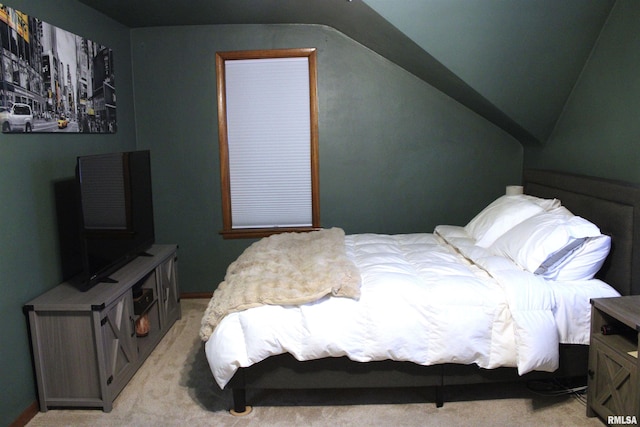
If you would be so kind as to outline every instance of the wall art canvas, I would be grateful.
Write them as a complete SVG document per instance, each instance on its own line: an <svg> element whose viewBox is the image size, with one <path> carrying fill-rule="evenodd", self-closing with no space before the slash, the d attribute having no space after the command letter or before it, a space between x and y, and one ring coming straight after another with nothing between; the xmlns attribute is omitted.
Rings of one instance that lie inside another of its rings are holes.
<svg viewBox="0 0 640 427"><path fill-rule="evenodd" d="M115 133L117 129L115 77L112 50L102 45L49 24L0 3L0 117L3 132L28 132Z"/></svg>

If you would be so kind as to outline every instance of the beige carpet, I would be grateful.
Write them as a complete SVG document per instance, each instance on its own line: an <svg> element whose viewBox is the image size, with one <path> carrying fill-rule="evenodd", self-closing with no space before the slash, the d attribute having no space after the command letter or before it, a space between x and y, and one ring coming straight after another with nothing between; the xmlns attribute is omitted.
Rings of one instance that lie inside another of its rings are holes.
<svg viewBox="0 0 640 427"><path fill-rule="evenodd" d="M551 397L533 393L522 384L512 385L473 386L447 388L445 405L441 408L435 408L432 390L415 390L393 391L386 390L314 391L262 391L247 395L249 402L255 404L252 413L243 417L235 417L227 413L231 403L230 392L219 390L212 380L198 335L200 320L209 300L201 299L182 299L183 316L169 332L116 400L112 412L106 413L99 410L50 410L45 413L38 413L27 426L92 426L324 426L597 426L603 426L600 420L586 417L584 402L571 395Z"/></svg>

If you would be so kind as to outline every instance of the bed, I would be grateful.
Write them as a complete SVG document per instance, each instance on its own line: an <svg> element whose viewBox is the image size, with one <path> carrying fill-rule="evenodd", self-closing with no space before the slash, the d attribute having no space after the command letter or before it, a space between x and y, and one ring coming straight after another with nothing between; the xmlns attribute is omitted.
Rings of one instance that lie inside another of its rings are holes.
<svg viewBox="0 0 640 427"><path fill-rule="evenodd" d="M587 376L590 298L640 294L640 254L633 251L640 237L640 187L621 182L543 170L525 170L523 177L524 195L499 197L465 226L438 226L433 232L394 236L382 235L350 235L340 241L349 260L341 271L327 268L342 263L343 258L316 258L309 271L311 276L320 276L324 270L341 272L327 279L343 285L326 287L323 282L306 294L314 294L312 300L282 291L237 305L235 310L217 312L215 322L210 323L213 303L224 294L216 292L203 318L201 334L213 376L218 386L233 389L233 414L247 413L246 392L253 389L279 389L433 387L437 407L444 404L446 386L492 382ZM228 271L240 276L251 270L256 279L269 273L237 260ZM545 240L544 250L531 243L538 232ZM259 246L255 249L265 258L274 258ZM363 306L377 307L374 315L362 310ZM265 343L255 348L245 343L261 340ZM341 234L334 228L324 235ZM435 263L445 271L434 271ZM353 282L356 264L357 287ZM320 240L317 245L331 246Z"/></svg>

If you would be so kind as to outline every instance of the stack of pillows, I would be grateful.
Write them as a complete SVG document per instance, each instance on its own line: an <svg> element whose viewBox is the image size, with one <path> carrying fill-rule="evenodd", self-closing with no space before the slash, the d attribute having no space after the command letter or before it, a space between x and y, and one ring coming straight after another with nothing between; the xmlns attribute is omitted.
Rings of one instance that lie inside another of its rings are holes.
<svg viewBox="0 0 640 427"><path fill-rule="evenodd" d="M510 195L500 197L485 208L464 227L465 231L476 240L476 245L485 248L495 254L509 258L523 269L549 280L566 281L592 279L600 269L610 251L611 237L602 234L597 226L583 218L573 214L556 199L543 199L527 195Z"/></svg>

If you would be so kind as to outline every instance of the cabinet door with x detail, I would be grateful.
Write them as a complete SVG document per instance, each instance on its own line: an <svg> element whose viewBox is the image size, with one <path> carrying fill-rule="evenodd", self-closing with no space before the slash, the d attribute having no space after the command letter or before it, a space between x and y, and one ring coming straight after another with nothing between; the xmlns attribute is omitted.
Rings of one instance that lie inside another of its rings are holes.
<svg viewBox="0 0 640 427"><path fill-rule="evenodd" d="M604 417L620 415L636 415L638 392L638 384L637 371L634 358L604 343L597 336L592 343L595 353L595 374L591 386L594 390L590 390L592 407Z"/></svg>
<svg viewBox="0 0 640 427"><path fill-rule="evenodd" d="M164 328L172 324L181 317L180 297L179 294L177 274L178 274L178 257L171 257L158 267L159 275L159 283L161 307L161 317Z"/></svg>
<svg viewBox="0 0 640 427"><path fill-rule="evenodd" d="M127 292L102 312L102 317L100 322L102 342L104 350L104 371L107 391L112 398L121 390L135 371L135 363L138 357L138 352L136 342L133 312L132 292Z"/></svg>

